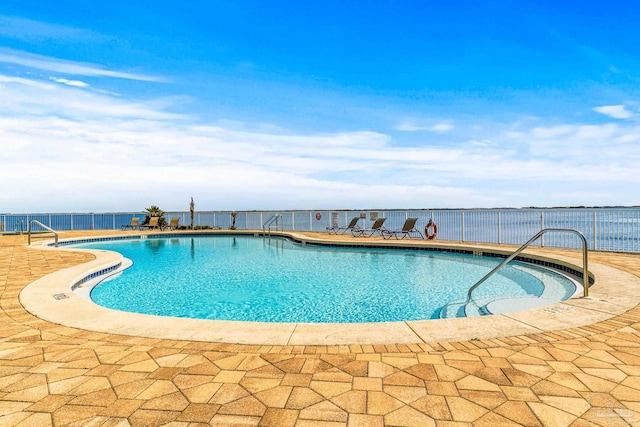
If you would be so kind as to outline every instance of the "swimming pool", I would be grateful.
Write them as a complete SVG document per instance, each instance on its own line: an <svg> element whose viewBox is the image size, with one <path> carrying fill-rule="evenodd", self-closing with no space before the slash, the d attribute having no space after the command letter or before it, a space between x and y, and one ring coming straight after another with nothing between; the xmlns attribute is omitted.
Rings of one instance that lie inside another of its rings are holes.
<svg viewBox="0 0 640 427"><path fill-rule="evenodd" d="M73 246L116 251L133 261L132 267L102 282L91 290L91 299L97 304L117 310L166 316L241 321L322 323L386 322L431 319L438 318L442 308L451 301L464 298L469 287L499 263L502 259L453 253L395 249L301 245L282 238L265 238L248 235L208 235L118 240L86 243ZM547 284L552 284L554 298L558 301L571 297L576 289L572 281L558 273L528 264L513 262L476 291L474 298L489 300L505 297L537 297L550 294Z"/></svg>

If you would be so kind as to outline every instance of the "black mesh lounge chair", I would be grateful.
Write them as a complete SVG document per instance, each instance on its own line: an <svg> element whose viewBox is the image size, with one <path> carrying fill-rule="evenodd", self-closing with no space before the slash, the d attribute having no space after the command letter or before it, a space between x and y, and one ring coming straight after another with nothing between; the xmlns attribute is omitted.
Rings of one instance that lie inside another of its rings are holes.
<svg viewBox="0 0 640 427"><path fill-rule="evenodd" d="M169 230L177 230L179 223L179 217L172 217L172 218L170 222L165 228Z"/></svg>
<svg viewBox="0 0 640 427"><path fill-rule="evenodd" d="M327 232L330 234L344 234L348 231L357 230L361 228L357 225L357 224L360 218L361 217L354 217L346 227L341 227L337 226L327 227Z"/></svg>
<svg viewBox="0 0 640 427"><path fill-rule="evenodd" d="M411 237L411 233L417 233L423 239L423 235L418 229L414 228L418 218L407 218L402 228L398 230L383 230L382 233L383 238L387 239L393 237L397 239L403 239L406 237Z"/></svg>
<svg viewBox="0 0 640 427"><path fill-rule="evenodd" d="M371 228L367 229L361 228L357 230L351 230L353 237L368 237L376 233L382 234L383 230L386 230L383 225L386 218L377 218Z"/></svg>
<svg viewBox="0 0 640 427"><path fill-rule="evenodd" d="M132 217L131 222L128 224L122 226L121 229L123 231L129 228L130 228L133 230L138 229L139 227L140 218L138 217Z"/></svg>
<svg viewBox="0 0 640 427"><path fill-rule="evenodd" d="M160 217L150 217L148 224L140 225L139 229L140 227L141 231L143 229L160 229L159 222Z"/></svg>

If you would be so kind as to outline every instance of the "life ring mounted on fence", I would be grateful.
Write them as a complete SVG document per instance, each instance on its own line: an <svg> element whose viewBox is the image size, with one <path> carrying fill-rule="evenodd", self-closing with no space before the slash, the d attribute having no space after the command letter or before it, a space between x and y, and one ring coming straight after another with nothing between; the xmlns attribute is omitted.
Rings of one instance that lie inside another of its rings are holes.
<svg viewBox="0 0 640 427"><path fill-rule="evenodd" d="M317 219L315 220L319 220L321 219L321 215L320 213L316 213L315 218Z"/></svg>
<svg viewBox="0 0 640 427"><path fill-rule="evenodd" d="M426 225L424 230L426 239L430 240L434 240L436 237L438 230L436 223L431 220L429 220L429 221Z"/></svg>

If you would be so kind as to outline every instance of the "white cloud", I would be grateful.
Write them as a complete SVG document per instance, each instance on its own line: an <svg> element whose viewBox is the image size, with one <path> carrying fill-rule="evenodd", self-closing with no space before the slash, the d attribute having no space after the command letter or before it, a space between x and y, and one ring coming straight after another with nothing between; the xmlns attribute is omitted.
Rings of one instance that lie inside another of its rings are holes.
<svg viewBox="0 0 640 427"><path fill-rule="evenodd" d="M374 130L331 133L299 133L262 123L254 125L240 121L216 121L216 125L203 123L193 116L171 113L172 98L140 102L75 89L64 84L0 76L0 105L12 105L10 111L0 117L0 140L6 141L0 161L3 186L0 203L4 211L107 211L140 209L154 203L166 209L187 209L189 197L194 196L200 209L279 209L528 206L559 204L597 204L599 200L584 199L584 194L606 195L609 205L613 188L622 199L617 204L629 204L640 179L636 169L640 156L631 141L637 141L640 129L632 123L613 125L576 124L513 130L507 125L484 123L484 135L470 128L471 139L433 146L426 141L419 145L399 147L389 135Z"/></svg>
<svg viewBox="0 0 640 427"><path fill-rule="evenodd" d="M620 143L625 143L640 142L640 129L636 129L636 131L635 132L631 131L626 132L618 136L614 139L615 142Z"/></svg>
<svg viewBox="0 0 640 427"><path fill-rule="evenodd" d="M162 119L166 120L183 118L183 116L166 112L156 106L170 104L170 99L158 100L146 104L119 99L99 93L73 90L65 85L61 85L22 78L11 77L0 75L0 101L13 107L4 112L4 116L16 116L21 117L33 115L50 115L74 117L78 120L95 119L118 117L126 118L130 120L136 119L155 120Z"/></svg>
<svg viewBox="0 0 640 427"><path fill-rule="evenodd" d="M630 111L628 111L624 105L611 105L607 106L602 106L593 108L593 110L599 113L618 119L626 119L631 118L635 115Z"/></svg>
<svg viewBox="0 0 640 427"><path fill-rule="evenodd" d="M454 129L454 127L449 121L445 121L429 126L421 126L409 121L397 125L394 129L399 131L408 132L431 131L431 132L442 133L448 132Z"/></svg>
<svg viewBox="0 0 640 427"><path fill-rule="evenodd" d="M470 146L481 147L481 148L488 147L496 147L496 144L489 140L484 140L480 141L476 140L471 140L467 142Z"/></svg>
<svg viewBox="0 0 640 427"><path fill-rule="evenodd" d="M604 125L583 125L578 127L576 136L581 139L590 139L607 140L613 137L617 133L618 129L617 125L609 124Z"/></svg>
<svg viewBox="0 0 640 427"><path fill-rule="evenodd" d="M106 40L109 38L89 30L53 24L22 18L0 15L0 35L20 40L35 41L39 41L51 39L70 39L75 41L82 40Z"/></svg>
<svg viewBox="0 0 640 427"><path fill-rule="evenodd" d="M428 130L428 128L423 126L418 126L413 123L406 122L396 126L394 129L399 131L406 132L416 132L421 131Z"/></svg>
<svg viewBox="0 0 640 427"><path fill-rule="evenodd" d="M0 62L18 65L65 74L95 77L106 77L153 82L166 82L166 79L155 76L106 70L98 65L81 63L63 60L58 59L5 48L0 48Z"/></svg>
<svg viewBox="0 0 640 427"><path fill-rule="evenodd" d="M573 126L567 125L544 128L546 127L537 127L532 130L533 136L540 138L552 138L569 134L574 130Z"/></svg>
<svg viewBox="0 0 640 427"><path fill-rule="evenodd" d="M64 84L69 86L86 88L90 86L90 85L84 82L77 80L71 80L63 78L50 77L50 81L51 80L58 83Z"/></svg>
<svg viewBox="0 0 640 427"><path fill-rule="evenodd" d="M454 127L451 123L447 122L441 122L429 128L429 130L439 133L442 133L450 131L454 129Z"/></svg>

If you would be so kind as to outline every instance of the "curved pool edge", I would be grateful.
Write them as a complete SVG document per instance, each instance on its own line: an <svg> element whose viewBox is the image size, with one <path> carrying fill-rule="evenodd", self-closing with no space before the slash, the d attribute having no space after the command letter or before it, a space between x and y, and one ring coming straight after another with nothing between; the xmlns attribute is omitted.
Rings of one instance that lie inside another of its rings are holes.
<svg viewBox="0 0 640 427"><path fill-rule="evenodd" d="M590 262L590 271L597 279L596 286L591 286L589 298L575 298L551 305L518 312L481 317L380 323L320 324L296 323L269 323L173 318L116 311L96 305L71 292L71 286L84 277L98 271L110 268L121 260L122 255L112 252L73 248L51 248L38 245L33 247L55 250L88 251L95 255L95 260L50 274L27 285L20 293L20 301L28 312L43 320L62 325L91 331L163 339L205 341L239 344L270 345L412 344L497 338L510 336L535 334L584 326L603 321L627 311L640 303L640 278L611 266ZM350 245L401 246L427 245L432 248L446 248L510 253L509 249L449 242L401 241L386 241L367 239L355 239L346 235L342 241ZM574 256L549 255L541 249L525 252L529 256L557 261L580 268L581 254ZM294 232L276 233L304 243L337 243L336 238L327 239ZM255 234L259 232L249 231L235 234ZM62 298L53 297L60 294L67 295ZM164 238L172 233L161 233ZM142 234L126 234L132 237Z"/></svg>

